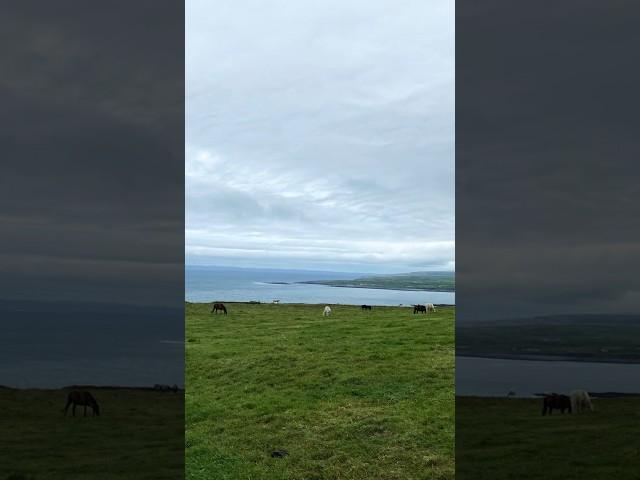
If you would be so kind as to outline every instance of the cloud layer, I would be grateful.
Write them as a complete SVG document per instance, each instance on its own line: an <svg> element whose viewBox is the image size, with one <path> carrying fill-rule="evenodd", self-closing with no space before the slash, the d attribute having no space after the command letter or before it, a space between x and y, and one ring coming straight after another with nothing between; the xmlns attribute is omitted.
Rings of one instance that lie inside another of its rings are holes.
<svg viewBox="0 0 640 480"><path fill-rule="evenodd" d="M640 67L623 46L637 43L640 35L632 18L637 18L640 8L631 2L568 1L548 9L534 3L524 7L500 0L460 9L457 16L458 40L456 183L457 213L457 320L563 313L636 313L640 305L640 287L637 258L640 252L638 214L638 147L635 138L640 127L635 103L631 102L640 77Z"/></svg>
<svg viewBox="0 0 640 480"><path fill-rule="evenodd" d="M297 268L324 268L366 271L393 271L411 268L454 268L454 80L453 7L447 2L328 2L216 2L215 8L208 2L195 1L187 3L186 66L186 263Z"/></svg>
<svg viewBox="0 0 640 480"><path fill-rule="evenodd" d="M0 298L97 301L121 303L182 305L183 273L183 94L182 9L175 4L141 1L135 5L119 0L103 5L84 6L68 0L49 4L34 1L16 2L4 9L0 24L0 63L3 73L0 83L3 171L0 181L0 214L5 232L0 239Z"/></svg>

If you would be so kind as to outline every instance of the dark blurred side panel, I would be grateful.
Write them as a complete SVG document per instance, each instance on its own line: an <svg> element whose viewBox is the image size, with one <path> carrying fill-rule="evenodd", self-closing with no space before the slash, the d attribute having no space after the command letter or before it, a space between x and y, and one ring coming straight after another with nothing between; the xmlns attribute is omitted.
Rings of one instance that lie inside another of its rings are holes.
<svg viewBox="0 0 640 480"><path fill-rule="evenodd" d="M629 1L510 2L456 1L456 262L457 266L456 391L456 479L636 479L640 462L640 442L636 431L640 421L640 248L638 158L640 65L634 53L640 43L640 3ZM562 411L563 394L569 397L573 412Z"/></svg>
<svg viewBox="0 0 640 480"><path fill-rule="evenodd" d="M170 0L89 2L7 1L0 6L0 155L2 162L0 181L0 350L0 479L27 479L175 479L184 477L184 2Z"/></svg>

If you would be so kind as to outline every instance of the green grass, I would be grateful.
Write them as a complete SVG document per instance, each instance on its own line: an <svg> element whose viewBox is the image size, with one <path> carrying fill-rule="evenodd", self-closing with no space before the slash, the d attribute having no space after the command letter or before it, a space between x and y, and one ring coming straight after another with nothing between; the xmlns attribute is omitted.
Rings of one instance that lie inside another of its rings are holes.
<svg viewBox="0 0 640 480"><path fill-rule="evenodd" d="M161 479L172 480L184 477L184 433L183 398L182 394L160 393L138 389L89 389L97 399L102 409L100 417L83 417L83 409L78 407L75 418L62 416L68 392L63 390L19 390L0 388L0 479L30 480L51 479L98 480L105 479Z"/></svg>
<svg viewBox="0 0 640 480"><path fill-rule="evenodd" d="M605 480L635 480L639 479L640 455L640 444L638 440L638 426L640 422L640 401L639 397L594 399L595 412L578 415L558 414L543 417L541 413L542 399L521 399L457 397L456 402L456 479L463 480L549 479L570 480L574 479Z"/></svg>
<svg viewBox="0 0 640 480"><path fill-rule="evenodd" d="M359 307L333 306L333 316L324 319L321 305L256 305L231 303L228 316L210 314L210 305L186 304L186 385L186 445L187 479L246 480L430 479L454 477L454 308L440 308L436 314L414 316L408 308L375 306L372 312L361 312ZM283 458L271 458L270 452L284 448L290 454Z"/></svg>

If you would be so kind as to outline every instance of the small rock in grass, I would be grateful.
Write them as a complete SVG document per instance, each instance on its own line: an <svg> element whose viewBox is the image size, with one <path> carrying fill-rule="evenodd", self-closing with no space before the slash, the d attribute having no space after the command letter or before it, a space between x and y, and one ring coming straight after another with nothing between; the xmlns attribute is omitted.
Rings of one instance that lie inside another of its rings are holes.
<svg viewBox="0 0 640 480"><path fill-rule="evenodd" d="M289 454L287 450L283 449L278 449L280 450L275 450L271 452L271 457L274 458L282 458L288 455Z"/></svg>

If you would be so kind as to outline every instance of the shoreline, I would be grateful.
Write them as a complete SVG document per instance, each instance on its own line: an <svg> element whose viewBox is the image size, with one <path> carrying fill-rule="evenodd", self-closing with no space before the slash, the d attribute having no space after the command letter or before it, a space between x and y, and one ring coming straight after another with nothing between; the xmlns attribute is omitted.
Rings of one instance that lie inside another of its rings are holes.
<svg viewBox="0 0 640 480"><path fill-rule="evenodd" d="M524 354L524 355L481 353L468 354L456 352L456 357L493 359L500 360L515 360L528 361L551 362L570 362L591 363L614 364L624 364L635 365L640 364L640 357L636 359L606 358L607 359L589 357L569 356Z"/></svg>
<svg viewBox="0 0 640 480"><path fill-rule="evenodd" d="M545 395L541 393L535 393L530 396L521 396L507 397L503 395L499 396L487 395L473 395L469 394L465 395L455 395L456 399L489 399L493 400L498 399L502 399L505 401L530 400L534 399L538 400ZM640 397L640 392L635 393L627 392L587 392L591 398L604 399L635 398Z"/></svg>
<svg viewBox="0 0 640 480"><path fill-rule="evenodd" d="M327 303L329 302L317 303L285 302L281 301L277 304L270 301L262 302L258 301L222 300L196 301L185 300L185 304L210 304L215 302L219 302L227 304L237 304L260 305L293 305L316 306L332 305L337 306L360 307L361 303L354 304L338 303ZM400 307L405 308L413 307L413 304L381 305L371 304L371 306L381 308L398 308ZM442 308L451 307L455 307L457 304L444 304L434 303L434 306Z"/></svg>
<svg viewBox="0 0 640 480"><path fill-rule="evenodd" d="M6 385L0 385L0 392L9 390L14 391L52 391L75 390L125 390L148 391L159 391L151 386L129 386L107 385L69 385L58 387L14 387ZM185 391L185 386L178 387L178 388L176 393ZM167 392L159 392L163 394Z"/></svg>
<svg viewBox="0 0 640 480"><path fill-rule="evenodd" d="M402 291L428 292L435 293L455 293L455 289L437 289L411 288L402 288L400 287L394 288L379 286L351 285L333 285L329 283L323 283L316 281L301 281L299 282L294 282L289 284L321 285L329 287L340 288L351 288L370 289L379 290Z"/></svg>

